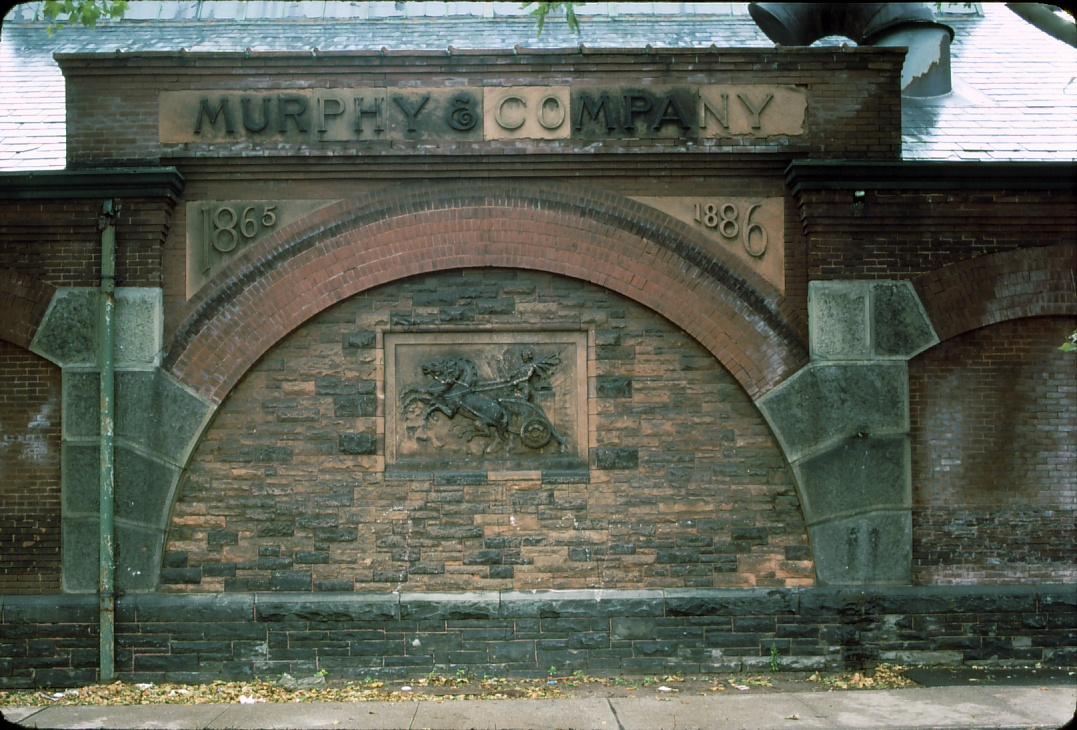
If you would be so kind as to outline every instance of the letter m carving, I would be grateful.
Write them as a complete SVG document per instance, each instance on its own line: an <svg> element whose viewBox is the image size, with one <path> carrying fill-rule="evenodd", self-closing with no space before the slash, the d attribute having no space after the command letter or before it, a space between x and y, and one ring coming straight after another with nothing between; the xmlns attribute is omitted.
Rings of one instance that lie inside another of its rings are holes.
<svg viewBox="0 0 1077 730"><path fill-rule="evenodd" d="M235 124L228 97L221 97L216 107L212 109L208 98L201 98L199 102L199 109L194 130L194 134L202 134L203 122L208 120L209 128L216 131L218 119L223 117L225 133L230 135L235 134Z"/></svg>
<svg viewBox="0 0 1077 730"><path fill-rule="evenodd" d="M582 131L585 114L593 122L598 122L600 113L602 115L607 131L613 131L617 126L617 116L608 94L604 92L600 94L597 100L593 99L590 94L580 93L578 97L579 103L575 105L574 131Z"/></svg>

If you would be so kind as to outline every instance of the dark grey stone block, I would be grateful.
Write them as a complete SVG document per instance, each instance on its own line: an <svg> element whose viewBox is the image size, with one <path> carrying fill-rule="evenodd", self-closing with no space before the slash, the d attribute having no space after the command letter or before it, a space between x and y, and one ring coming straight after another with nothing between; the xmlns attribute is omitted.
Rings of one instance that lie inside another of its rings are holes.
<svg viewBox="0 0 1077 730"><path fill-rule="evenodd" d="M633 382L631 378L614 376L598 376L596 380L596 393L599 398L631 398L633 393Z"/></svg>
<svg viewBox="0 0 1077 730"><path fill-rule="evenodd" d="M309 621L339 622L352 621L373 621L399 618L399 604L397 595L360 595L342 596L338 594L326 595L309 594L294 596L275 595L258 596L254 605L258 622Z"/></svg>
<svg viewBox="0 0 1077 730"><path fill-rule="evenodd" d="M433 479L435 486L479 485L486 484L488 480L486 472L448 472L446 473L435 473Z"/></svg>
<svg viewBox="0 0 1077 730"><path fill-rule="evenodd" d="M476 619L494 619L498 617L500 602L499 595L495 592L478 592L474 593L400 593L400 615L403 620L440 619L449 620Z"/></svg>
<svg viewBox="0 0 1077 730"><path fill-rule="evenodd" d="M201 583L202 577L202 571L200 567L184 567L180 568L172 567L166 567L161 570L160 581L162 585L193 584L197 584Z"/></svg>
<svg viewBox="0 0 1077 730"><path fill-rule="evenodd" d="M94 684L97 680L97 670L93 668L52 668L48 669L39 669L35 671L35 685L43 687L76 687Z"/></svg>
<svg viewBox="0 0 1077 730"><path fill-rule="evenodd" d="M56 292L31 344L32 351L64 367L75 365L95 365L97 360L96 346L99 302L97 290L88 288L65 288Z"/></svg>
<svg viewBox="0 0 1077 730"><path fill-rule="evenodd" d="M596 468L604 470L626 470L638 468L638 449L623 447L599 447L594 450Z"/></svg>
<svg viewBox="0 0 1077 730"><path fill-rule="evenodd" d="M489 660L493 663L512 663L535 662L536 649L534 641L509 641L488 644Z"/></svg>
<svg viewBox="0 0 1077 730"><path fill-rule="evenodd" d="M1036 592L1041 606L1047 610L1064 610L1073 611L1077 610L1077 586L1049 585L1037 586Z"/></svg>
<svg viewBox="0 0 1077 730"><path fill-rule="evenodd" d="M659 591L565 590L561 591L507 592L501 594L500 615L504 617L518 617L531 618L633 616L661 616L663 611L663 597Z"/></svg>
<svg viewBox="0 0 1077 730"><path fill-rule="evenodd" d="M355 394L357 390L354 380L337 376L318 376L315 380L315 393L318 395L348 395Z"/></svg>
<svg viewBox="0 0 1077 730"><path fill-rule="evenodd" d="M3 624L68 624L79 623L96 624L98 615L97 610L97 597L90 595L64 595L18 596L10 595L3 598Z"/></svg>
<svg viewBox="0 0 1077 730"><path fill-rule="evenodd" d="M907 436L890 437L850 439L823 453L804 460L795 466L802 490L805 518L808 523L818 522L842 513L853 513L871 510L909 508L911 504L911 487L908 467L909 459Z"/></svg>
<svg viewBox="0 0 1077 730"><path fill-rule="evenodd" d="M638 640L655 638L655 621L653 617L614 617L610 619L611 625L611 639L616 640Z"/></svg>
<svg viewBox="0 0 1077 730"><path fill-rule="evenodd" d="M898 357L910 359L938 342L938 338L921 305L911 282L874 282L872 288L872 331L875 355L882 357Z"/></svg>
<svg viewBox="0 0 1077 730"><path fill-rule="evenodd" d="M818 524L809 527L819 585L851 585L881 583L908 584L911 579L911 513L907 511L877 512Z"/></svg>
<svg viewBox="0 0 1077 730"><path fill-rule="evenodd" d="M254 620L254 597L250 595L224 594L154 594L148 594L127 596L120 599L120 605L126 609L134 612L139 623L164 622L181 622L222 624L228 622L240 622Z"/></svg>
<svg viewBox="0 0 1077 730"><path fill-rule="evenodd" d="M670 616L705 616L790 615L796 612L796 593L787 589L724 590L718 589L669 589L664 591L666 612Z"/></svg>
<svg viewBox="0 0 1077 730"><path fill-rule="evenodd" d="M543 470L541 474L541 480L543 484L586 484L590 482L590 473L585 467L578 470Z"/></svg>
<svg viewBox="0 0 1077 730"><path fill-rule="evenodd" d="M796 461L807 451L825 443L860 435L901 434L908 430L907 370L904 362L809 365L759 400L758 404L772 424L789 460Z"/></svg>
<svg viewBox="0 0 1077 730"><path fill-rule="evenodd" d="M279 570L272 572L270 582L271 590L278 591L311 591L313 583L312 573L308 571Z"/></svg>
<svg viewBox="0 0 1077 730"><path fill-rule="evenodd" d="M338 442L338 449L341 453L355 455L374 455L377 451L377 438L375 434L369 433L345 433L339 435Z"/></svg>
<svg viewBox="0 0 1077 730"><path fill-rule="evenodd" d="M211 409L209 405L187 391L158 369L151 372L117 372L117 409L116 430L117 434L177 465L183 465Z"/></svg>
<svg viewBox="0 0 1077 730"><path fill-rule="evenodd" d="M344 353L348 354L361 349L370 349L375 347L376 341L376 333L373 331L359 331L351 332L344 335L342 341L342 346Z"/></svg>

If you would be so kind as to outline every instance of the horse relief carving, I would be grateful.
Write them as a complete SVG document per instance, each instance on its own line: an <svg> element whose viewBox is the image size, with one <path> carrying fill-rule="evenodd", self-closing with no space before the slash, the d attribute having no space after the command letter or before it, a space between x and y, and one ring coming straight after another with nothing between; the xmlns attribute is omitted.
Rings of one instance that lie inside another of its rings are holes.
<svg viewBox="0 0 1077 730"><path fill-rule="evenodd" d="M427 427L434 421L444 419L457 422L449 432L451 437L470 445L478 439L477 445L468 451L481 454L541 451L553 442L561 453L567 450L566 440L551 421L540 402L541 394L551 392L550 377L562 362L556 354L537 355L532 348L509 348L501 357L485 363L494 376L483 379L474 358L456 355L439 356L423 362L420 369L425 382L403 388L400 397L402 413L411 436L437 449L445 445Z"/></svg>

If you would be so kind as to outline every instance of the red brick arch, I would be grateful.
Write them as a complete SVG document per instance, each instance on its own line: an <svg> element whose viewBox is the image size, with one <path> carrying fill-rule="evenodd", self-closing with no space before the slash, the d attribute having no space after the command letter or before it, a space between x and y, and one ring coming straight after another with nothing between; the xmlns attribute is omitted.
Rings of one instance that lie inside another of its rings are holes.
<svg viewBox="0 0 1077 730"><path fill-rule="evenodd" d="M923 303L941 341L984 326L1013 319L1036 316L1077 314L1077 244L1020 249L985 255L957 263L923 275L914 282Z"/></svg>
<svg viewBox="0 0 1077 730"><path fill-rule="evenodd" d="M56 288L27 275L8 269L0 269L0 338L24 348L29 349L34 336L52 298Z"/></svg>
<svg viewBox="0 0 1077 730"><path fill-rule="evenodd" d="M320 311L359 292L416 274L469 267L530 268L596 283L646 305L694 336L722 362L755 398L798 370L807 360L806 350L777 293L735 260L718 260L705 253L703 242L691 228L651 208L614 195L513 185L469 186L465 192L434 188L346 201L327 207L281 230L234 261L192 303L189 316L178 330L163 364L176 377L213 402L219 403L252 364L281 338Z"/></svg>

